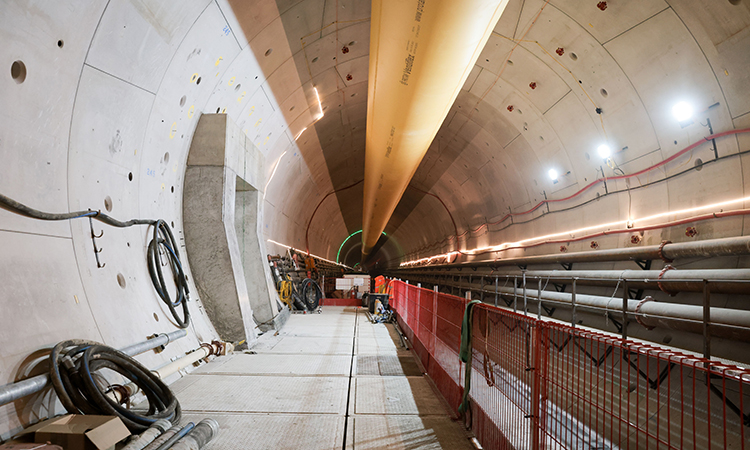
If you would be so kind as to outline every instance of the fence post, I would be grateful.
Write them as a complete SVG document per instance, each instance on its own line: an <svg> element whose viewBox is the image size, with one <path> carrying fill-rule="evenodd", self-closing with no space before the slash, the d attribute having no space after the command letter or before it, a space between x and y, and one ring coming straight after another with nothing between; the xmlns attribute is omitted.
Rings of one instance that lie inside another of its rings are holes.
<svg viewBox="0 0 750 450"><path fill-rule="evenodd" d="M517 277L514 276L514 289L513 294L514 298L513 307L514 312L517 312Z"/></svg>
<svg viewBox="0 0 750 450"><path fill-rule="evenodd" d="M542 379L544 372L542 365L546 359L543 353L543 329L542 322L537 320L534 324L534 328L532 344L532 348L534 367L531 368L532 377L531 412L531 419L529 432L530 436L531 449L534 450L540 449L543 441L542 432L542 428L544 424L542 414L543 402Z"/></svg>
<svg viewBox="0 0 750 450"><path fill-rule="evenodd" d="M577 288L576 286L577 282L577 278L573 278L572 287L572 294L571 298L572 302L572 313L571 324L574 329L576 326L577 317L576 302Z"/></svg>
<svg viewBox="0 0 750 450"><path fill-rule="evenodd" d="M524 311L524 315L527 315L528 311L527 304L527 297L526 278L526 274L524 270L523 277L523 297Z"/></svg>
<svg viewBox="0 0 750 450"><path fill-rule="evenodd" d="M703 284L703 354L704 358L708 360L711 358L711 344L710 321L710 289L708 280L703 279Z"/></svg>

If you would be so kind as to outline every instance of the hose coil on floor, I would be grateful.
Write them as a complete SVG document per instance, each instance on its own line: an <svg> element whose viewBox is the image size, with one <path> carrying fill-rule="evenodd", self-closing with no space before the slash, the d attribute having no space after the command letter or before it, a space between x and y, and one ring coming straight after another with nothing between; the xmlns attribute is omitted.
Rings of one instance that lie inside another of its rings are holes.
<svg viewBox="0 0 750 450"><path fill-rule="evenodd" d="M301 290L302 294L301 296L304 303L308 310L312 311L318 308L320 301L323 297L322 291L320 287L314 280L308 278L303 281Z"/></svg>
<svg viewBox="0 0 750 450"><path fill-rule="evenodd" d="M168 386L156 375L133 358L115 349L93 341L81 340L67 340L57 344L50 355L50 378L56 393L65 409L72 414L114 415L119 417L132 433L141 433L159 419L165 419L174 424L179 423L181 410L178 400ZM145 395L149 404L148 410L144 413L137 413L119 404L107 395L109 386L102 386L102 374L96 372L102 369L108 369L117 373L134 383Z"/></svg>

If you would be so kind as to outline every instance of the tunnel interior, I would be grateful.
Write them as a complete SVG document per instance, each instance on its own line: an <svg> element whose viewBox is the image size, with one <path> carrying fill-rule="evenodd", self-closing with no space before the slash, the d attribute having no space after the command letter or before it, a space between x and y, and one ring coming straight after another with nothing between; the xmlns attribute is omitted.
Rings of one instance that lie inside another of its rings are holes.
<svg viewBox="0 0 750 450"><path fill-rule="evenodd" d="M441 293L519 311L519 298L530 302L525 313L614 335L622 334L616 301L634 301L634 313L669 310L674 322L631 319L629 338L743 365L750 364L748 224L750 184L743 181L750 166L750 5L747 0L607 0L522 0L466 2L465 9L492 4L502 10L465 76L372 250L364 256L368 148L377 46L371 26L384 2L365 0L195 0L173 3L156 0L64 0L41 4L25 0L1 0L0 27L0 115L0 272L0 385L41 374L41 363L56 343L75 338L122 348L151 336L187 329L187 336L137 358L146 367L161 367L207 343L220 339L252 351L285 328L306 331L282 300L274 266L298 263L303 278L307 255L330 282L344 274L382 275ZM0 405L0 444L31 424L62 411L50 395ZM343 314L330 321L351 321L352 330L367 330L360 317ZM185 368L164 378L168 385L185 383ZM160 290L149 259L155 257L165 279ZM425 8L450 2L413 0L408 8ZM575 310L576 294L599 306ZM162 293L190 297L174 307ZM22 208L66 216L52 221ZM559 303L542 309L542 292ZM108 217L121 222L137 219L143 223L113 226ZM525 293L540 290L538 306ZM339 339L338 334L324 334L314 339ZM188 310L190 325L180 325Z"/></svg>

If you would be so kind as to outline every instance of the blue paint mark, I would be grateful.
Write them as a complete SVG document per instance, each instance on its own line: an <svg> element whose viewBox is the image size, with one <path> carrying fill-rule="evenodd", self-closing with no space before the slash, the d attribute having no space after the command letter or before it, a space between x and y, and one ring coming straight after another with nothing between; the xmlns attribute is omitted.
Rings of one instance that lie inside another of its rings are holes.
<svg viewBox="0 0 750 450"><path fill-rule="evenodd" d="M147 168L146 173L148 176L155 177L156 173L155 170Z"/></svg>
<svg viewBox="0 0 750 450"><path fill-rule="evenodd" d="M223 29L224 34L225 36L230 34L231 30L230 30L229 26L225 26Z"/></svg>

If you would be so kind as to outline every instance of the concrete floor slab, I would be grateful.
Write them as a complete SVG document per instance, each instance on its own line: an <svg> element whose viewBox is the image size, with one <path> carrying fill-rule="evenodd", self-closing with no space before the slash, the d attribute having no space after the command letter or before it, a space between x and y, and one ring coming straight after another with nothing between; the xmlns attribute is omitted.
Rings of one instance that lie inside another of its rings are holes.
<svg viewBox="0 0 750 450"><path fill-rule="evenodd" d="M391 353L395 353L401 348L400 343L394 343L392 339L388 336L379 336L372 338L363 337L357 340L357 354L370 354Z"/></svg>
<svg viewBox="0 0 750 450"><path fill-rule="evenodd" d="M219 375L194 375L198 380L176 393L184 411L266 412L291 413L319 413L344 414L346 406L348 379L344 377L286 377Z"/></svg>
<svg viewBox="0 0 750 450"><path fill-rule="evenodd" d="M260 354L240 354L218 367L213 369L210 374L280 375L311 375L328 376L332 375L349 376L351 365L351 355L296 355L292 356L280 354Z"/></svg>
<svg viewBox="0 0 750 450"><path fill-rule="evenodd" d="M340 450L343 442L344 416L309 414L300 415L264 414L188 413L183 415L182 424L192 421L197 424L202 418L211 417L220 424L220 433L207 447L211 449L232 450Z"/></svg>
<svg viewBox="0 0 750 450"><path fill-rule="evenodd" d="M410 414L419 415L446 414L445 408L428 382L422 377L360 377L356 379L355 403L354 414Z"/></svg>
<svg viewBox="0 0 750 450"><path fill-rule="evenodd" d="M404 355L394 354L369 355L358 355L357 360L357 375L404 376L421 376L422 372L419 367L414 357L408 353Z"/></svg>
<svg viewBox="0 0 750 450"><path fill-rule="evenodd" d="M256 347L252 349L260 353L299 354L311 354L346 355L352 355L353 337L304 337L286 336L269 348Z"/></svg>
<svg viewBox="0 0 750 450"><path fill-rule="evenodd" d="M446 417L428 417L393 415L386 416L355 416L350 419L346 450L373 450L377 449L400 450L473 450L474 448L465 432L461 429L461 424Z"/></svg>

